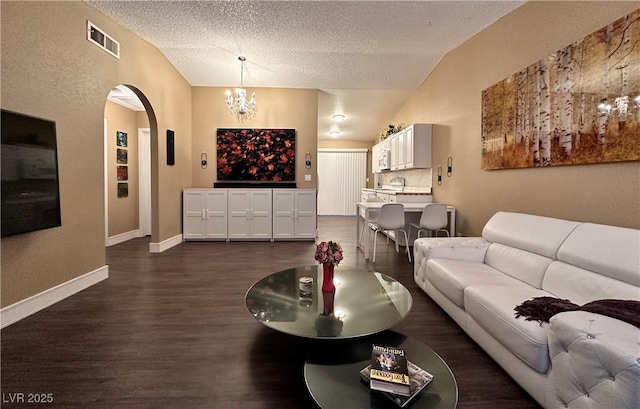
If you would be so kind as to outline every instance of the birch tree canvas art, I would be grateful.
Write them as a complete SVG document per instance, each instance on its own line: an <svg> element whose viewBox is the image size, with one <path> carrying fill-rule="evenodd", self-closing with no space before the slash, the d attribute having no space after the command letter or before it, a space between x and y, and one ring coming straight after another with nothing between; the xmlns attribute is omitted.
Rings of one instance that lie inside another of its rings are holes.
<svg viewBox="0 0 640 409"><path fill-rule="evenodd" d="M482 92L482 170L630 161L640 160L640 13L639 9L512 75Z"/></svg>

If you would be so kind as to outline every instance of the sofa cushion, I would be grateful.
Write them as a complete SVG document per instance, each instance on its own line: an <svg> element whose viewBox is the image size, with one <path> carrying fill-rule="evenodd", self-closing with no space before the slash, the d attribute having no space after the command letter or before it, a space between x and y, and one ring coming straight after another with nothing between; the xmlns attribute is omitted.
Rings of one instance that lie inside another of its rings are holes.
<svg viewBox="0 0 640 409"><path fill-rule="evenodd" d="M503 244L532 252L555 260L557 251L566 238L580 223L576 222L533 215L507 212L498 212L489 220L483 229L482 235L486 240Z"/></svg>
<svg viewBox="0 0 640 409"><path fill-rule="evenodd" d="M477 285L466 288L464 292L464 300L467 312L475 321L480 326L510 351L536 371L544 373L548 370L550 361L548 350L547 332L545 328L548 324L541 324L536 321L527 321L523 318L515 318L514 308L524 301L534 297L550 296L549 293L534 288L530 286L516 286L510 287L490 285Z"/></svg>
<svg viewBox="0 0 640 409"><path fill-rule="evenodd" d="M497 243L492 243L488 248L484 262L500 271L528 284L539 289L541 288L542 282L546 269L553 260L549 258L527 251Z"/></svg>
<svg viewBox="0 0 640 409"><path fill-rule="evenodd" d="M471 285L489 284L507 286L528 286L524 283L509 276L483 263L478 263L466 261L445 259L429 259L427 262L427 271L426 275L428 279L433 285L437 289L460 308L464 309L464 289Z"/></svg>
<svg viewBox="0 0 640 409"><path fill-rule="evenodd" d="M555 261L550 264L543 281L542 289L560 298L567 299L576 304L581 305L593 301L601 299L627 299L640 300L640 289L636 286L569 264L559 261Z"/></svg>
<svg viewBox="0 0 640 409"><path fill-rule="evenodd" d="M567 238L558 251L557 259L584 269L593 271L605 276L640 287L640 231L632 229L588 223L584 223L576 228Z"/></svg>

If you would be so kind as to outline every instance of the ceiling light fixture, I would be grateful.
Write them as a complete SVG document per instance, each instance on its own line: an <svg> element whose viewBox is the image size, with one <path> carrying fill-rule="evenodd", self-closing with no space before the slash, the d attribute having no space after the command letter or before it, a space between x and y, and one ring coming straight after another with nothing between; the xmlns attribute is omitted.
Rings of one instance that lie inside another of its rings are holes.
<svg viewBox="0 0 640 409"><path fill-rule="evenodd" d="M335 137L339 136L340 135L340 131L336 130L333 130L329 132L329 135Z"/></svg>
<svg viewBox="0 0 640 409"><path fill-rule="evenodd" d="M231 114L236 115L239 122L243 122L254 117L257 110L257 104L255 96L255 93L252 93L251 100L246 99L247 94L243 84L243 79L244 63L247 59L243 56L239 56L238 59L241 63L241 87L235 89L235 99L231 91L227 90L226 95L226 104Z"/></svg>
<svg viewBox="0 0 640 409"><path fill-rule="evenodd" d="M336 114L332 116L332 119L337 122L341 121L345 119L345 115L341 114Z"/></svg>

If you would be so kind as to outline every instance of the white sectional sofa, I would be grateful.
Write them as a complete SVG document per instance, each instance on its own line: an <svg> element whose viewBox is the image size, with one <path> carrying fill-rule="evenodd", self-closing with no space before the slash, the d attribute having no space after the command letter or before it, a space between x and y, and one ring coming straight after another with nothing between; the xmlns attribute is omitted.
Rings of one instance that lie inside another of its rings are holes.
<svg viewBox="0 0 640 409"><path fill-rule="evenodd" d="M517 213L499 212L487 222L480 238L420 238L414 242L414 277L417 284L456 321L467 334L473 339L527 391L545 408L604 409L640 409L640 329L633 325L607 316L581 311L564 312L553 316L548 324L516 318L514 308L530 298L546 296L566 299L578 305L602 299L640 300L640 230L571 221Z"/></svg>

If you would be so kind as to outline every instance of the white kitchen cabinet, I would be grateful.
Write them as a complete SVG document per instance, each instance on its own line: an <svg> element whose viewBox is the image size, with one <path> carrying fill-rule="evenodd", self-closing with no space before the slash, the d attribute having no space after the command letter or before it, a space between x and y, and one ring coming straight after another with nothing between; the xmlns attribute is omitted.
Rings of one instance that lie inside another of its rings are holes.
<svg viewBox="0 0 640 409"><path fill-rule="evenodd" d="M382 171L380 170L379 163L380 158L382 150L382 143L381 143L374 145L372 148L372 158L371 162L372 166L372 173L381 173Z"/></svg>
<svg viewBox="0 0 640 409"><path fill-rule="evenodd" d="M317 231L316 191L311 189L273 189L273 240L289 240L302 239L315 240Z"/></svg>
<svg viewBox="0 0 640 409"><path fill-rule="evenodd" d="M397 170L404 169L405 159L404 144L405 146L405 130L402 130L390 136L391 140L391 157L390 170Z"/></svg>
<svg viewBox="0 0 640 409"><path fill-rule="evenodd" d="M190 240L227 240L227 189L185 189L183 192L183 241Z"/></svg>
<svg viewBox="0 0 640 409"><path fill-rule="evenodd" d="M229 240L241 240L272 239L272 189L229 189L228 196L228 236Z"/></svg>
<svg viewBox="0 0 640 409"><path fill-rule="evenodd" d="M432 163L431 159L432 153L432 124L414 124L405 128L404 147L404 163L402 169L423 168L432 168Z"/></svg>

